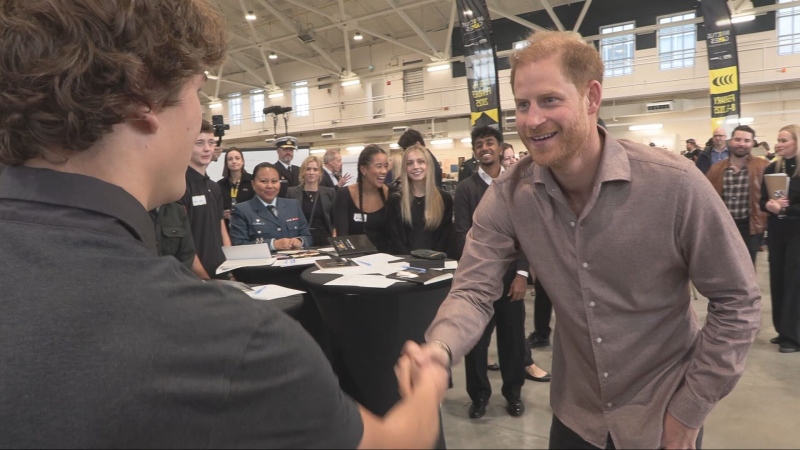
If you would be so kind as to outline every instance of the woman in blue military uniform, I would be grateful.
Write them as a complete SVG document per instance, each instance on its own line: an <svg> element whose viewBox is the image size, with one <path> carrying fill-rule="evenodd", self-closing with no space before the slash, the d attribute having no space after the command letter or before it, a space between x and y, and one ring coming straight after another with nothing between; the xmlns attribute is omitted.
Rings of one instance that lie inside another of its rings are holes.
<svg viewBox="0 0 800 450"><path fill-rule="evenodd" d="M308 224L299 204L295 199L278 198L281 185L279 173L273 164L267 163L260 163L253 172L253 187L256 195L253 199L237 205L231 216L230 236L233 245L264 243L270 244L270 250L285 250L307 248L312 242Z"/></svg>

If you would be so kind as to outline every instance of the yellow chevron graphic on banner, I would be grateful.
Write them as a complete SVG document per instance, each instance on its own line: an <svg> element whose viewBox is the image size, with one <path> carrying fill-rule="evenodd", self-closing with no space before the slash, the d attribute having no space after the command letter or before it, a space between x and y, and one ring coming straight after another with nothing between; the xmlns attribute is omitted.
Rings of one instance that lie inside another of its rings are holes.
<svg viewBox="0 0 800 450"><path fill-rule="evenodd" d="M470 126L474 126L478 119L484 114L493 119L495 123L499 123L499 109L493 109L488 111L476 112L472 112L471 117Z"/></svg>
<svg viewBox="0 0 800 450"><path fill-rule="evenodd" d="M710 85L710 94L720 94L737 91L739 86L738 77L738 66L727 67L727 68L712 70L709 71Z"/></svg>

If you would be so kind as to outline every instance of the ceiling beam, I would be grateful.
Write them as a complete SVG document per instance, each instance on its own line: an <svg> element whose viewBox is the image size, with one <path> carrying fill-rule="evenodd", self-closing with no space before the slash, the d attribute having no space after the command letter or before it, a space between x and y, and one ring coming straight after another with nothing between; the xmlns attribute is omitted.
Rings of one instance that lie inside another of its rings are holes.
<svg viewBox="0 0 800 450"><path fill-rule="evenodd" d="M397 13L406 23L422 40L430 49L434 54L438 53L438 49L436 48L428 37L426 33L411 19L405 11L397 9L397 4L396 0L385 0Z"/></svg>
<svg viewBox="0 0 800 450"><path fill-rule="evenodd" d="M545 31L545 28L523 19L517 16L498 9L493 7L487 7L490 12L506 18L512 21L536 31Z"/></svg>
<svg viewBox="0 0 800 450"><path fill-rule="evenodd" d="M307 5L303 2L296 0L283 0L287 2L294 5L321 16L327 19L332 22L335 22L332 16L320 10ZM305 0L306 2L309 0Z"/></svg>
<svg viewBox="0 0 800 450"><path fill-rule="evenodd" d="M452 54L452 37L456 21L457 11L457 3L454 1L451 8L451 12L450 17L448 30L446 38L444 53L445 58L450 58Z"/></svg>
<svg viewBox="0 0 800 450"><path fill-rule="evenodd" d="M565 29L563 25L558 17L555 13L552 7L547 0L539 0L542 5L547 12L551 19L555 24L559 31L564 31Z"/></svg>
<svg viewBox="0 0 800 450"><path fill-rule="evenodd" d="M394 39L366 29L361 26L357 26L353 27L364 33L380 39L384 40L393 44L407 49L431 59L432 60L436 60L437 56L433 54L428 53Z"/></svg>
<svg viewBox="0 0 800 450"><path fill-rule="evenodd" d="M236 55L229 55L230 59L235 62L238 66L253 78L260 83L260 87L264 87L267 83L265 79L264 79L253 70L239 60Z"/></svg>
<svg viewBox="0 0 800 450"><path fill-rule="evenodd" d="M266 56L262 47L258 48L263 66L267 73L270 85L275 87L275 80ZM246 20L249 27L253 42L260 40L258 34L254 26L252 21ZM241 10L243 15L248 13L248 10L247 10L243 0L239 0ZM267 84L265 82L261 84Z"/></svg>
<svg viewBox="0 0 800 450"><path fill-rule="evenodd" d="M341 30L343 35L343 40L345 51L346 61L346 65L347 77L352 73L352 67L348 31L346 26L343 26ZM343 20L346 17L344 4L344 0L338 0L339 7L340 11L340 16Z"/></svg>
<svg viewBox="0 0 800 450"><path fill-rule="evenodd" d="M573 28L574 33L575 32L579 32L578 31L583 22L587 12L589 8L592 3L592 0L586 0L584 4L577 20Z"/></svg>

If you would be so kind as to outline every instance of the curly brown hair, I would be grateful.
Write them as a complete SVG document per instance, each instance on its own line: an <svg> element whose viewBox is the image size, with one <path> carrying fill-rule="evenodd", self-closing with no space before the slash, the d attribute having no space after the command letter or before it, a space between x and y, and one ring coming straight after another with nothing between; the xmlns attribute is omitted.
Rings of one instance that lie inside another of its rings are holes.
<svg viewBox="0 0 800 450"><path fill-rule="evenodd" d="M0 4L0 163L17 166L37 157L56 159L50 149L61 148L77 152L88 149L141 107L156 111L176 105L186 82L208 68L220 65L225 58L227 43L224 17L205 0L3 0Z"/></svg>

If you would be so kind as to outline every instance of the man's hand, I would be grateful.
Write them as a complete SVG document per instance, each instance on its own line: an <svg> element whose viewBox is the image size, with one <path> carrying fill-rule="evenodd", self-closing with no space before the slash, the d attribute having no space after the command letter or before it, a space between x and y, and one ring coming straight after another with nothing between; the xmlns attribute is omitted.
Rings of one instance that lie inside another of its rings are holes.
<svg viewBox="0 0 800 450"><path fill-rule="evenodd" d="M508 295L511 301L516 301L521 300L524 296L527 290L527 278L521 275L517 274L512 282L509 290Z"/></svg>
<svg viewBox="0 0 800 450"><path fill-rule="evenodd" d="M299 249L303 248L303 242L301 239L297 238L292 238L291 241L291 248L294 249Z"/></svg>
<svg viewBox="0 0 800 450"><path fill-rule="evenodd" d="M351 175L349 174L343 174L339 179L338 183L337 181L337 186L340 187L344 186L351 178Z"/></svg>
<svg viewBox="0 0 800 450"><path fill-rule="evenodd" d="M690 428L681 423L671 415L671 413L667 412L664 419L664 429L661 441L661 448L666 449L696 449L696 442L700 429Z"/></svg>
<svg viewBox="0 0 800 450"><path fill-rule="evenodd" d="M433 364L438 365L447 370L450 365L450 357L444 349L435 344L424 344L421 346L412 341L407 341L403 348L401 353L402 357L409 357L417 366L422 367Z"/></svg>
<svg viewBox="0 0 800 450"><path fill-rule="evenodd" d="M395 373L398 380L399 392L402 398L412 395L415 389L424 386L432 388L436 394L439 402L443 401L448 385L449 378L447 370L440 364L429 361L423 365L418 364L416 359L412 358L410 354L417 354L419 357L419 352L423 351L416 343L408 341L404 347L403 354L399 359L395 367Z"/></svg>

